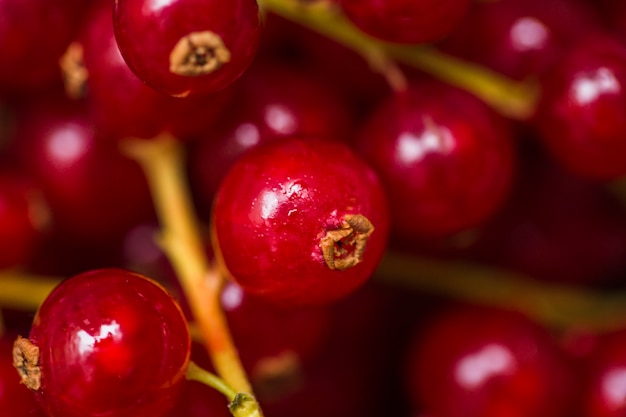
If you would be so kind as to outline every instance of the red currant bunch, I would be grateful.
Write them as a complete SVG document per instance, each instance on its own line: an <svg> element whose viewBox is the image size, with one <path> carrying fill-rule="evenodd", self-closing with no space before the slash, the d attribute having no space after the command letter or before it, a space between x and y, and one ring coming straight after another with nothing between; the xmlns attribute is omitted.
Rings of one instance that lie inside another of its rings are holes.
<svg viewBox="0 0 626 417"><path fill-rule="evenodd" d="M0 417L383 417L623 417L626 413L626 72L626 3L612 0L63 0L0 0Z"/></svg>

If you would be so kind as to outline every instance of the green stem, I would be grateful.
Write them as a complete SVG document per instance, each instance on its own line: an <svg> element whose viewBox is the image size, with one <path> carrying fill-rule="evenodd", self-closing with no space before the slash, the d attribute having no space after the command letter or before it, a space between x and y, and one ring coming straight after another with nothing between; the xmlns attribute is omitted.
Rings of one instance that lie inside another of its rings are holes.
<svg viewBox="0 0 626 417"><path fill-rule="evenodd" d="M36 310L54 288L61 282L61 278L40 276L12 271L0 272L0 306L12 308L27 311L32 311Z"/></svg>
<svg viewBox="0 0 626 417"><path fill-rule="evenodd" d="M224 395L229 401L233 401L236 396L237 392L221 378L214 374L200 367L193 362L190 362L186 377L189 380L196 381L215 389Z"/></svg>
<svg viewBox="0 0 626 417"><path fill-rule="evenodd" d="M495 268L457 261L440 261L388 253L384 259L377 273L378 278L384 282L409 287L432 294L438 294L455 299L517 310L522 312L539 322L558 328L582 328L606 331L626 326L626 293L622 292L609 294L589 291L568 286L535 281L526 276Z"/></svg>
<svg viewBox="0 0 626 417"><path fill-rule="evenodd" d="M448 83L470 92L506 116L522 120L531 116L535 107L539 91L535 84L527 82L521 83L507 78L487 69L442 53L432 47L424 45L416 46L409 46L386 43L368 36L359 30L334 7L326 3L309 5L304 4L299 0L259 0L262 8L315 31L363 55L368 60L373 56L385 55L400 62L420 69Z"/></svg>
<svg viewBox="0 0 626 417"><path fill-rule="evenodd" d="M161 225L160 244L176 272L208 351L219 375L238 391L252 393L252 388L241 362L230 332L226 318L220 304L219 297L224 277L217 266L208 261L199 232L200 230L184 175L183 146L173 138L165 134L150 141L134 140L129 139L123 145L124 152L139 163L145 173L152 195L153 200Z"/></svg>
<svg viewBox="0 0 626 417"><path fill-rule="evenodd" d="M222 379L216 375L201 368L193 362L190 362L186 377L190 380L196 381L215 389L226 397L229 401L229 410L234 417L262 417L261 411L256 400L248 394L237 392Z"/></svg>

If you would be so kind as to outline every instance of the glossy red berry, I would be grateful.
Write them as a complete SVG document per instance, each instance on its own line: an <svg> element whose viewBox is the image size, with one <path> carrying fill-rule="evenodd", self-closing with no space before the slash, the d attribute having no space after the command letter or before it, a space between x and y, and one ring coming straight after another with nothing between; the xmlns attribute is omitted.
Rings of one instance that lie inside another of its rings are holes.
<svg viewBox="0 0 626 417"><path fill-rule="evenodd" d="M516 79L525 80L543 73L556 62L567 49L598 28L599 24L593 12L582 2L567 0L500 0L472 2L468 12L460 24L441 44L445 51L488 67L502 74Z"/></svg>
<svg viewBox="0 0 626 417"><path fill-rule="evenodd" d="M25 383L36 392L37 399L50 417L91 417L107 415L119 417L162 416L172 407L184 381L190 353L190 339L185 318L174 300L160 285L138 274L116 269L103 269L80 274L65 281L56 288L44 302L37 313L28 339L18 339L15 344L17 367L26 378Z"/></svg>
<svg viewBox="0 0 626 417"><path fill-rule="evenodd" d="M375 173L345 146L339 143L312 139L292 138L274 142L258 148L243 156L233 167L223 182L216 198L213 215L215 236L225 263L236 282L247 291L277 303L295 305L329 302L347 295L366 281L374 270L384 250L388 229L388 222L385 195Z"/></svg>
<svg viewBox="0 0 626 417"><path fill-rule="evenodd" d="M378 173L388 193L394 231L398 236L417 237L444 235L477 225L496 212L509 190L514 168L514 150L510 133L502 119L475 98L461 91L440 84L429 83L414 86L405 93L392 96L376 110L364 127L356 148Z"/></svg>
<svg viewBox="0 0 626 417"><path fill-rule="evenodd" d="M70 89L86 89L86 100L97 129L115 138L137 137L142 138L152 138L166 131L181 140L213 123L223 112L232 95L228 89L205 97L176 98L156 91L148 86L132 72L122 57L114 35L111 3L106 2L94 7L83 22L83 29L77 41L72 45L73 51L68 50L67 55L73 52L76 60L81 61L84 67L74 68L70 66L66 80L73 80L72 75L77 71L84 71L82 85L72 85L68 82Z"/></svg>
<svg viewBox="0 0 626 417"><path fill-rule="evenodd" d="M358 27L366 33L385 41L403 43L421 43L437 40L449 33L463 16L469 4L469 0L389 0L385 1L371 0L339 0L338 3L349 19Z"/></svg>
<svg viewBox="0 0 626 417"><path fill-rule="evenodd" d="M350 131L351 117L346 103L342 102L342 96L338 94L322 81L305 72L275 62L271 64L253 66L238 83L238 91L234 105L230 107L221 122L202 133L192 145L189 163L192 184L202 208L209 210L220 183L230 168L241 155L269 141L294 135L303 136L315 136L347 140Z"/></svg>
<svg viewBox="0 0 626 417"><path fill-rule="evenodd" d="M585 386L585 394L583 404L585 417L622 417L626 411L626 331L622 329L598 337L590 354L585 360L586 374L584 374Z"/></svg>
<svg viewBox="0 0 626 417"><path fill-rule="evenodd" d="M225 87L239 77L252 61L258 45L260 36L260 20L258 7L255 0L234 0L225 2L218 0L173 0L165 1L137 0L116 0L114 11L115 33L122 56L137 76L153 88L174 96L183 96L212 93Z"/></svg>
<svg viewBox="0 0 626 417"><path fill-rule="evenodd" d="M608 37L592 37L571 50L544 79L542 98L538 109L536 122L545 144L555 157L571 170L588 177L603 179L614 179L626 174L626 48Z"/></svg>
<svg viewBox="0 0 626 417"><path fill-rule="evenodd" d="M101 137L84 110L77 104L58 99L42 99L36 105L32 104L19 114L13 149L17 160L41 190L50 208L53 228L69 240L81 240L85 242L117 242L132 227L151 216L153 212L147 182L138 164L123 155L116 144Z"/></svg>
<svg viewBox="0 0 626 417"><path fill-rule="evenodd" d="M575 379L570 365L547 332L522 315L492 308L478 308L468 307L449 310L435 318L427 329L417 333L410 351L409 382L409 392L415 405L438 417L566 417L568 411L573 411L573 398Z"/></svg>

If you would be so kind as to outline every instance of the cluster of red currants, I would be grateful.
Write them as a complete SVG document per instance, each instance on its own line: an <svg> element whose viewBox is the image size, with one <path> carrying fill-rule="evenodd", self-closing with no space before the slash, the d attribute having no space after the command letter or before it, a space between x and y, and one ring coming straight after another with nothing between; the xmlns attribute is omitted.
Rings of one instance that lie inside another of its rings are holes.
<svg viewBox="0 0 626 417"><path fill-rule="evenodd" d="M626 319L621 292L611 299L605 292L623 290L626 273L626 222L623 181L626 169L626 3L608 0L81 0L0 0L0 417L183 417L234 416L617 417L626 414ZM41 297L41 282L61 282ZM243 393L261 408L242 406ZM201 386L197 371L215 377ZM230 329L220 327L222 313Z"/></svg>

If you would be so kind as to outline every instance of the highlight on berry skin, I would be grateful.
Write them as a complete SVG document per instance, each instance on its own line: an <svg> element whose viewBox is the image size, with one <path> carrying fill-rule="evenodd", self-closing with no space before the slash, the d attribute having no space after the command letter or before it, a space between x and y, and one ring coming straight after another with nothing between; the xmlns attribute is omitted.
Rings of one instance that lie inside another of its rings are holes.
<svg viewBox="0 0 626 417"><path fill-rule="evenodd" d="M260 16L256 0L237 0L225 2L218 0L181 0L167 1L137 0L116 0L113 18L117 43L126 62L136 75L148 85L163 93L179 97L194 95L208 95L224 88L237 79L251 63L255 55L260 38Z"/></svg>
<svg viewBox="0 0 626 417"><path fill-rule="evenodd" d="M301 138L295 137L266 144L247 153L230 169L218 192L213 211L213 233L221 256L233 279L247 291L278 304L293 305L308 305L335 301L353 292L371 276L380 259L387 240L388 220L386 196L374 171L343 144L314 138Z"/></svg>
<svg viewBox="0 0 626 417"><path fill-rule="evenodd" d="M80 274L66 280L53 291L40 307L35 317L28 339L18 336L13 349L14 364L25 385L35 392L35 396L43 410L51 417L94 417L108 414L118 417L163 416L174 404L183 386L190 355L190 338L186 320L176 301L157 283L139 274L119 269L100 269Z"/></svg>

